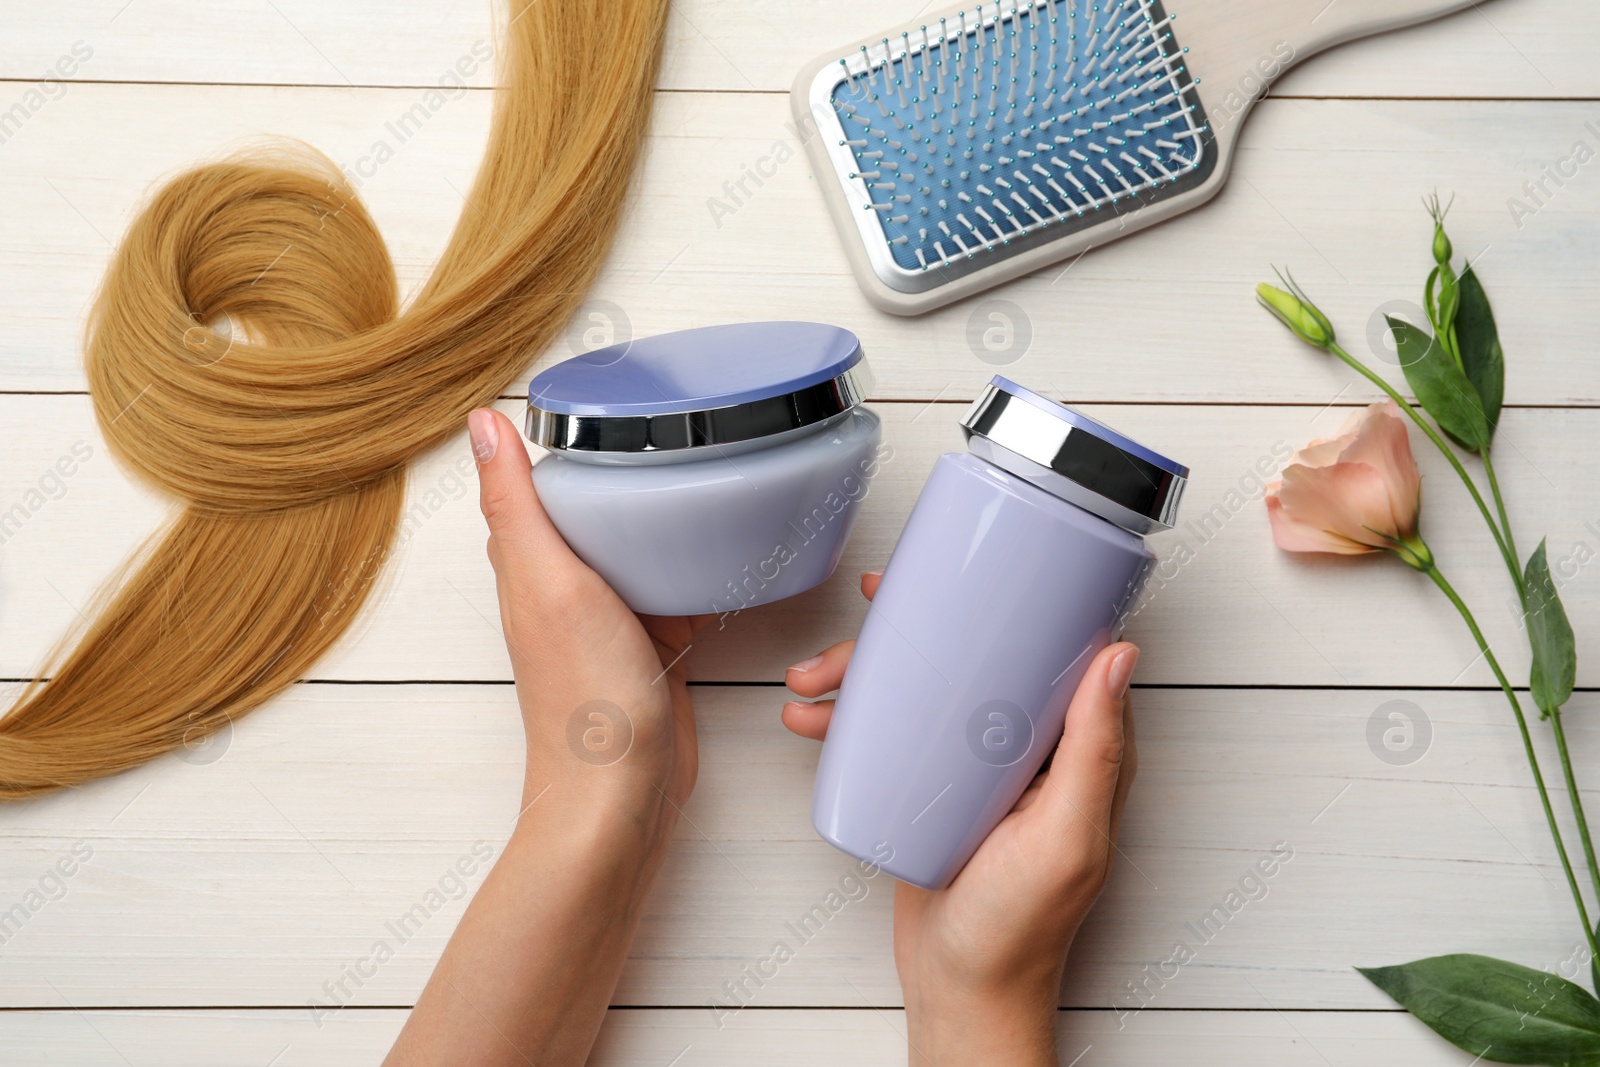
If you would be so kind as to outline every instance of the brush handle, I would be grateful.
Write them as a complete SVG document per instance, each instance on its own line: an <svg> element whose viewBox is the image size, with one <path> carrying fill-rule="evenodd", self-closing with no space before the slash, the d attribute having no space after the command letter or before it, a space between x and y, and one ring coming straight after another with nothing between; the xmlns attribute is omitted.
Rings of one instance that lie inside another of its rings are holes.
<svg viewBox="0 0 1600 1067"><path fill-rule="evenodd" d="M1475 5L1473 0L1320 0L1275 0L1269 3L1230 5L1242 8L1257 8L1253 15L1260 27L1271 24L1274 39L1286 39L1296 46L1297 59L1308 57L1330 47L1355 39L1433 19Z"/></svg>
<svg viewBox="0 0 1600 1067"><path fill-rule="evenodd" d="M1172 4L1178 16L1174 28L1178 40L1190 50L1187 58L1190 71L1201 80L1200 91L1221 158L1219 179L1225 176L1239 129L1252 106L1286 68L1326 49L1351 40L1424 21L1472 6L1474 0L1212 0L1208 3Z"/></svg>

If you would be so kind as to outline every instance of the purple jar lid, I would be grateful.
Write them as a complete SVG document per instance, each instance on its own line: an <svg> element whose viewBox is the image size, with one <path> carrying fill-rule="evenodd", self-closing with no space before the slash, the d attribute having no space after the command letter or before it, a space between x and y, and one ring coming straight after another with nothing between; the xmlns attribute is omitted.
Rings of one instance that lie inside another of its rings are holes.
<svg viewBox="0 0 1600 1067"><path fill-rule="evenodd" d="M558 363L535 376L530 383L527 434L536 443L555 450L607 453L656 452L734 443L781 433L828 419L863 402L871 382L857 336L841 327L809 322L756 322L688 329L613 345Z"/></svg>

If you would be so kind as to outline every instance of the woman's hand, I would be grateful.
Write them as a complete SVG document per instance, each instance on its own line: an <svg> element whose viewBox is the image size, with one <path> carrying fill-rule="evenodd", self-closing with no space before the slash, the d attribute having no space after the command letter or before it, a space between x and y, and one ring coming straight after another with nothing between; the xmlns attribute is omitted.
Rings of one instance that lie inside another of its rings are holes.
<svg viewBox="0 0 1600 1067"><path fill-rule="evenodd" d="M636 616L566 545L540 505L531 480L531 462L514 426L500 414L484 408L468 417L503 625L526 736L526 770L520 812L504 850L465 913L386 1062L395 1065L580 1065L586 1060L609 1003L676 819L694 784L697 767L695 729L683 662L691 637L691 620Z"/></svg>
<svg viewBox="0 0 1600 1067"><path fill-rule="evenodd" d="M1040 774L949 887L935 892L897 883L895 899L894 950L906 1005L911 1064L1009 1067L1056 1064L1054 1031L1060 983L1068 947L1110 873L1121 810L1136 769L1133 725L1125 694L1139 653L1134 645L1118 642L1095 657L1070 704L1064 735L1047 770ZM840 686L855 642L843 642L788 670L786 682L797 695L816 699ZM786 703L781 718L793 732L819 740L825 736L834 701ZM869 598L877 591L878 575L863 575L862 590Z"/></svg>
<svg viewBox="0 0 1600 1067"><path fill-rule="evenodd" d="M480 504L489 528L488 555L495 572L502 628L511 661L529 749L524 805L546 788L590 802L656 797L673 808L687 800L697 772L695 725L686 684L685 656L695 624L689 619L634 615L610 587L569 548L542 509L531 479L532 464L514 426L502 415L487 409L472 414L474 449L480 464Z"/></svg>

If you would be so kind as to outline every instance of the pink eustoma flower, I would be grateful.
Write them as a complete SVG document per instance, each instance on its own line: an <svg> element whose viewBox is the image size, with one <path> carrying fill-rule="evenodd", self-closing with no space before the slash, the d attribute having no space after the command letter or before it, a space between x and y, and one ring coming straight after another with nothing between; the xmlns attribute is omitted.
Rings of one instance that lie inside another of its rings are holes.
<svg viewBox="0 0 1600 1067"><path fill-rule="evenodd" d="M1275 542L1282 550L1353 555L1395 549L1397 544L1415 541L1420 503L1420 477L1401 413L1392 400L1352 414L1337 437L1312 442L1293 455L1278 480L1267 486L1266 502Z"/></svg>

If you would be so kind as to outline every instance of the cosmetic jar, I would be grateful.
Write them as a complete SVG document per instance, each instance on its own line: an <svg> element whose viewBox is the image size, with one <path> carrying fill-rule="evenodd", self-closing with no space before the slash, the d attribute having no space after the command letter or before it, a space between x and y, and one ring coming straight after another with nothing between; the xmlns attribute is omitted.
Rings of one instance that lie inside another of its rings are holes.
<svg viewBox="0 0 1600 1067"><path fill-rule="evenodd" d="M685 330L614 345L561 362L538 374L530 384L526 434L549 452L533 468L533 479L545 510L568 544L637 612L658 615L725 614L783 598L818 585L833 572L879 464L880 420L863 405L871 380L857 337L843 328L809 322L756 322Z"/></svg>
<svg viewBox="0 0 1600 1067"><path fill-rule="evenodd" d="M948 885L1025 790L1061 737L1070 699L1093 656L1117 637L1155 558L1143 535L1172 527L1189 470L1089 417L997 376L962 418L969 450L939 456L896 545L855 646L820 757L811 813L815 828L829 843L914 885L937 889Z"/></svg>

